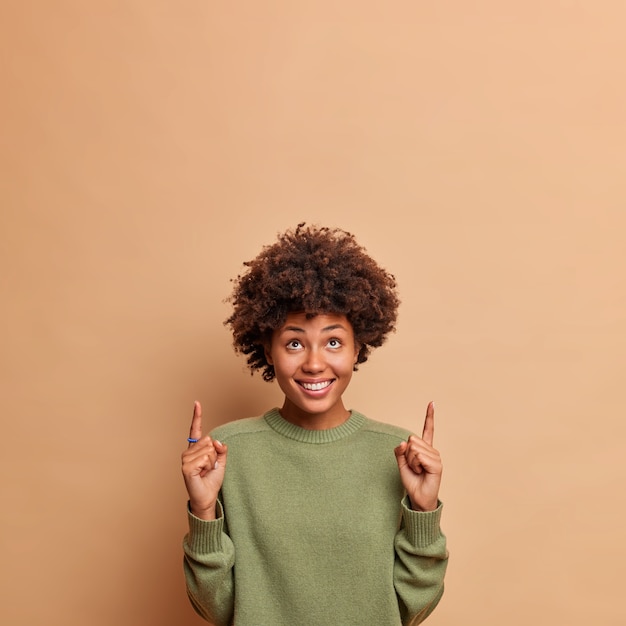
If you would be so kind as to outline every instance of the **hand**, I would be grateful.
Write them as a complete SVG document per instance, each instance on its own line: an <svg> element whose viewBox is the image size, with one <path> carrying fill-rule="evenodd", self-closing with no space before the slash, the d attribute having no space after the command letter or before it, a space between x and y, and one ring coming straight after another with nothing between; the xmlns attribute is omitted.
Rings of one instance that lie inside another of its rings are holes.
<svg viewBox="0 0 626 626"><path fill-rule="evenodd" d="M402 482L412 505L412 509L420 511L431 511L436 509L438 504L438 495L443 467L439 452L432 447L434 431L434 405L432 401L428 405L421 439L412 434L407 441L400 444L394 451L397 460Z"/></svg>
<svg viewBox="0 0 626 626"><path fill-rule="evenodd" d="M200 403L196 401L189 435L190 439L198 439L197 443L190 443L188 448L182 453L182 472L189 498L191 512L200 519L211 520L216 519L216 503L224 478L227 455L227 446L216 440L212 440L210 436L202 437L202 412Z"/></svg>

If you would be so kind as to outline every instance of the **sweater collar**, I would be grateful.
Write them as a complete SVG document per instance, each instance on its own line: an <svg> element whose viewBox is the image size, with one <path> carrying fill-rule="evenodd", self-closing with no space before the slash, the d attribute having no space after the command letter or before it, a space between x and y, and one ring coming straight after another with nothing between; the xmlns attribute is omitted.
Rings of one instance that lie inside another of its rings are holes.
<svg viewBox="0 0 626 626"><path fill-rule="evenodd" d="M264 418L268 425L275 431L281 435L288 438L302 443L321 444L337 441L354 433L362 427L366 420L365 416L355 411L351 411L350 417L342 424L334 428L322 430L308 430L287 421L281 416L278 408L273 408L264 414Z"/></svg>

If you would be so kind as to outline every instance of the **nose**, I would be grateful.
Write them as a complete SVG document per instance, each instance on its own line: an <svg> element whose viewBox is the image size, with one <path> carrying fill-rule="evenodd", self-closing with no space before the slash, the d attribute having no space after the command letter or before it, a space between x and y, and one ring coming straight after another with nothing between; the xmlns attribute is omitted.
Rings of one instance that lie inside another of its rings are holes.
<svg viewBox="0 0 626 626"><path fill-rule="evenodd" d="M325 364L322 352L317 349L311 349L306 351L306 357L302 365L302 370L311 373L317 373L322 372L325 368Z"/></svg>

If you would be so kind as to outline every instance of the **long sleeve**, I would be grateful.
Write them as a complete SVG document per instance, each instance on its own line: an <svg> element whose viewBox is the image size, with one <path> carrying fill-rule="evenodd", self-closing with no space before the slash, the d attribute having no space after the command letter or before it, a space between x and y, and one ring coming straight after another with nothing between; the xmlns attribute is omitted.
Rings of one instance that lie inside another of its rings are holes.
<svg viewBox="0 0 626 626"><path fill-rule="evenodd" d="M402 505L402 522L401 527L395 538L396 557L394 567L394 585L396 590L403 626L414 626L424 621L437 605L443 593L443 585L448 559L445 536L440 531L441 505L433 512L419 512L411 510L403 500Z"/></svg>
<svg viewBox="0 0 626 626"><path fill-rule="evenodd" d="M234 602L234 591L233 570L235 559L234 545L224 530L224 518L221 504L218 502L218 518L214 521L205 521L196 517L188 511L189 531L183 542L184 556L184 569L188 596L192 605L198 614L216 626L228 626L232 622Z"/></svg>

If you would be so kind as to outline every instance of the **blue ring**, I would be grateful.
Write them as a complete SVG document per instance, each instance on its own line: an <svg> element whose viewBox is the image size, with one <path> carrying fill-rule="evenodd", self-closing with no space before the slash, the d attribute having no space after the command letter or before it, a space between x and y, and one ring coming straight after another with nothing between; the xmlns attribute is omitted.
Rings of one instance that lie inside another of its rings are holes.
<svg viewBox="0 0 626 626"><path fill-rule="evenodd" d="M198 440L199 439L189 438L186 440L191 443L196 443Z"/></svg>

